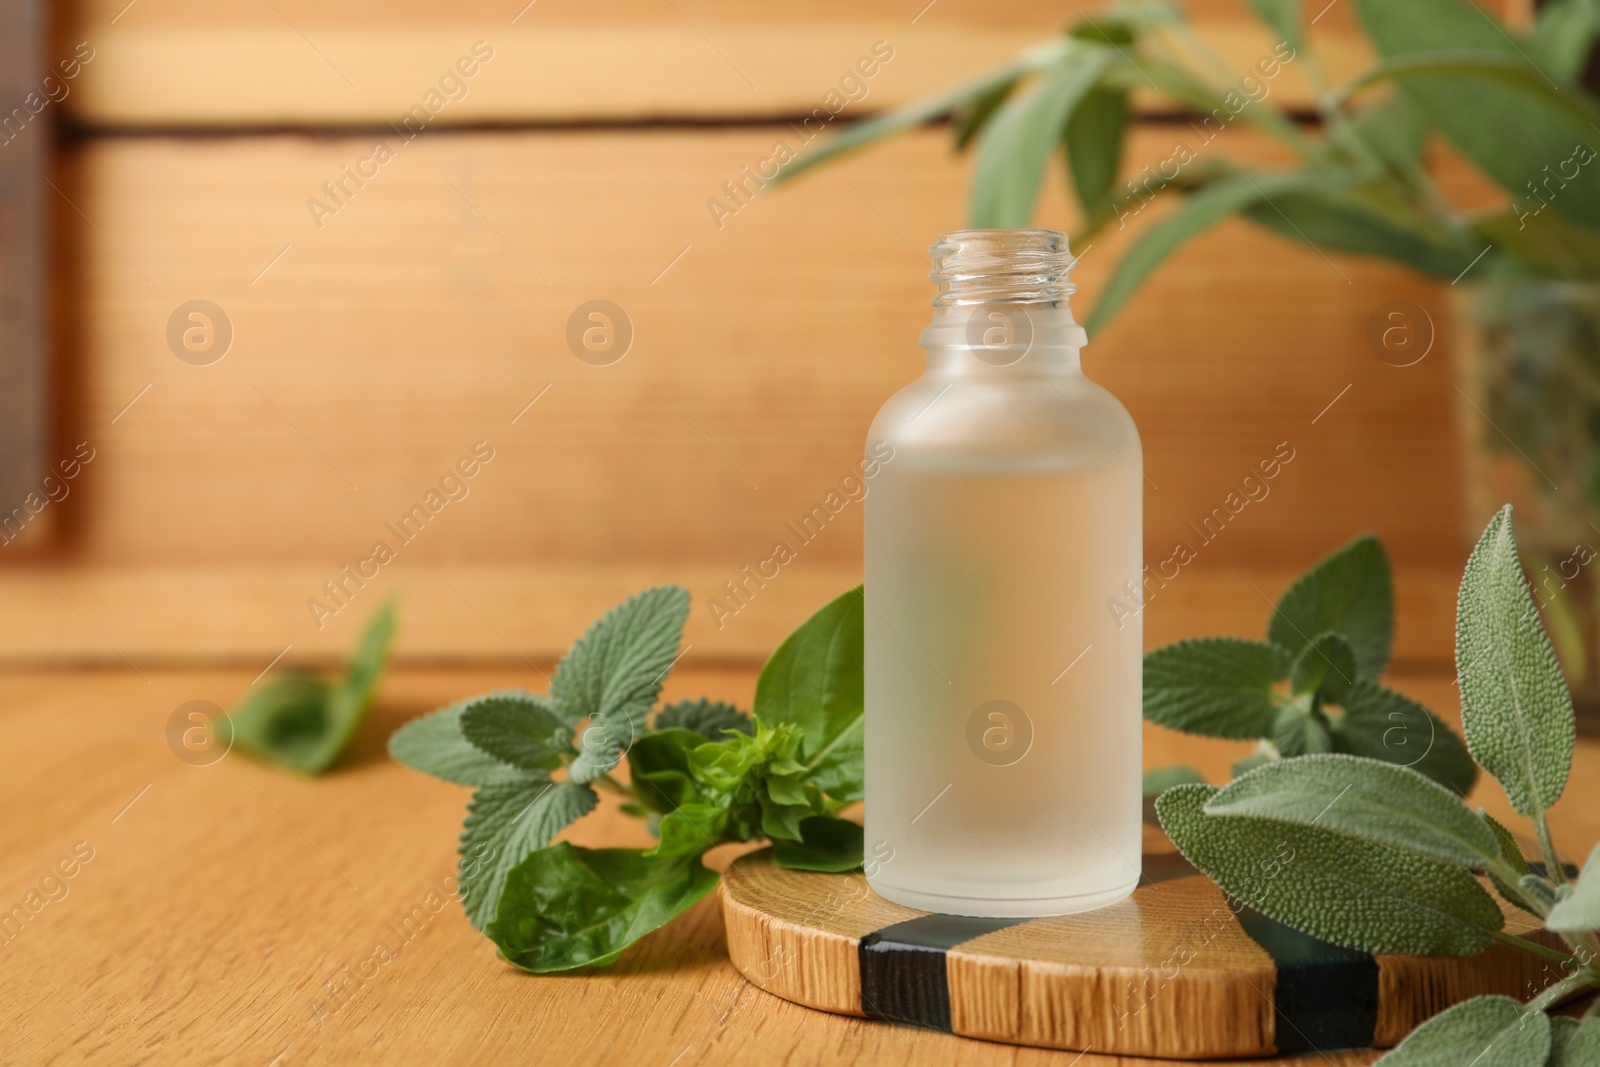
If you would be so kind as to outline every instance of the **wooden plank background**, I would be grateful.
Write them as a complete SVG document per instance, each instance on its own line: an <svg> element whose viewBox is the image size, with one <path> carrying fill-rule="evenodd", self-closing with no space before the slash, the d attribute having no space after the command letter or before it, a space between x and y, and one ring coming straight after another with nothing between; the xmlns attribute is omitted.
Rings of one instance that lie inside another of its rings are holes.
<svg viewBox="0 0 1600 1067"><path fill-rule="evenodd" d="M131 665L325 659L343 649L383 595L403 597L400 654L414 660L544 660L621 595L654 581L685 581L696 596L690 639L706 660L757 660L824 599L860 578L860 507L847 509L739 614L716 626L707 602L847 472L877 406L921 369L916 335L929 316L926 247L963 220L968 159L952 156L943 130L922 131L785 188L763 189L720 225L707 202L771 150L877 40L896 49L850 117L901 102L1000 60L1068 19L1055 4L902 3L548 3L342 3L83 0L59 12L56 50L94 49L60 108L71 132L56 166L60 353L52 459L86 444L94 457L27 535L0 550L0 658ZM1401 658L1442 664L1462 543L1445 291L1386 265L1298 248L1233 222L1181 252L1085 353L1086 370L1125 401L1142 430L1148 473L1146 557L1154 563L1188 540L1201 557L1148 604L1151 643L1207 630L1261 631L1270 598L1296 570L1364 528L1383 535L1402 570ZM414 541L321 627L306 603L359 559L480 440L494 456ZM1404 369L1380 362L1363 340L1369 315L1394 298L1425 307L1440 333L1440 355ZM564 338L575 308L597 298L625 308L635 339L621 362L597 368L576 359ZM199 298L221 307L234 334L225 358L205 367L178 360L166 337L175 310ZM429 129L407 142L388 127L477 39L496 51ZM1240 71L1271 46L1241 2L1193 4L1200 32ZM1282 441L1296 458L1213 542L1201 546L1196 527ZM1344 4L1317 23L1319 52L1336 77L1366 57ZM1135 130L1128 171L1197 139L1185 122L1150 113ZM1082 309L1151 209L1081 252ZM334 214L307 206L382 141L394 152ZM1077 221L1055 173L1038 221L1071 230ZM1260 137L1231 129L1211 150L1274 159ZM1292 63L1274 92L1306 100Z"/></svg>

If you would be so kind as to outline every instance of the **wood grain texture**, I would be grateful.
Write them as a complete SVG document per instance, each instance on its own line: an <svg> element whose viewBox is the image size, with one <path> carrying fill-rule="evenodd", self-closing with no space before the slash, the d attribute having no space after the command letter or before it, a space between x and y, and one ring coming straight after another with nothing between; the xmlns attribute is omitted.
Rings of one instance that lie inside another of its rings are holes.
<svg viewBox="0 0 1600 1067"><path fill-rule="evenodd" d="M216 5L190 0L144 0L118 17L126 0L83 0L65 5L58 49L89 41L97 53L66 105L74 119L101 127L384 124L414 106L454 60L480 39L494 49L494 59L438 117L439 124L536 121L631 121L668 118L740 118L803 115L820 105L850 66L882 40L896 56L847 114L863 114L911 101L1006 60L1078 17L1071 9L1039 0L997 6L970 0L742 4L729 0L643 0L577 5L480 0L441 7L435 4L385 5L381 12L350 1L278 0L273 4ZM1244 72L1276 42L1240 2L1188 4L1223 69ZM1336 8L1318 22L1318 54L1337 80L1364 66L1371 57L1346 11ZM1306 108L1314 97L1293 65L1273 88L1279 99Z"/></svg>
<svg viewBox="0 0 1600 1067"><path fill-rule="evenodd" d="M9 911L81 840L95 855L0 951L0 1062L33 1064L206 1065L223 1062L296 1065L353 1062L645 1064L741 1064L782 1058L794 1064L1064 1067L1072 1057L815 1012L760 991L729 963L716 902L710 899L630 951L614 968L591 974L535 978L504 965L453 904L427 911L452 865L467 792L391 764L382 754L383 739L402 721L468 694L517 684L544 688L535 670L401 670L385 679L374 715L345 762L322 780L302 780L231 755L211 767L187 766L170 752L163 732L175 707L197 697L230 706L256 671L150 671L148 682L124 667L117 670L0 672L0 773L26 817L0 820L0 905ZM1600 740L1580 740L1568 794L1552 814L1554 834L1570 856L1582 856L1600 836ZM1206 741L1150 728L1145 739L1149 765L1190 761L1218 781L1249 744ZM756 677L750 669L710 670L684 666L669 679L665 700L704 694L749 705ZM572 836L590 846L644 845L639 822L619 816L608 802ZM1454 688L1438 677L1401 679L1398 687L1452 717ZM1348 1067L1371 1063L1371 1053L1342 1053L1269 1063ZM1078 1067L1156 1067L1163 1062L1089 1055ZM1474 798L1517 827L1497 789L1485 784ZM380 941L397 950L387 962L361 970ZM727 848L711 862L722 867L736 852Z"/></svg>
<svg viewBox="0 0 1600 1067"><path fill-rule="evenodd" d="M65 499L45 510L62 528L55 575L95 577L95 590L143 588L151 595L81 612L114 643L260 662L291 642L323 656L340 643L311 628L306 600L357 561L480 440L496 456L400 555L374 588L433 587L402 653L442 657L499 645L435 574L482 572L490 589L529 590L522 604L485 612L530 656L556 651L615 595L611 567L657 581L690 574L699 605L759 559L852 468L874 410L922 367L916 338L928 315L926 246L958 220L965 174L937 132L918 134L787 188L762 190L718 229L705 203L788 128L746 130L460 134L417 137L318 228L305 203L372 148L367 138L99 139L68 152L61 181L67 238L59 284L80 311L65 321L68 408L55 449L66 456L82 441L96 452ZM1125 401L1143 431L1148 476L1146 559L1156 565L1186 541L1199 557L1147 602L1153 631L1170 604L1218 609L1257 633L1270 589L1226 578L1240 565L1292 572L1364 528L1384 536L1402 569L1458 570L1458 494L1447 361L1391 368L1365 348L1365 320L1386 299L1411 298L1446 319L1437 289L1382 265L1298 249L1235 222L1183 250L1085 354L1087 371ZM761 652L823 600L815 592L860 567L860 506L850 505L725 630L760 631ZM7 620L19 648L114 660L90 625L32 574L0 573L46 614ZM632 350L611 367L583 364L566 347L567 320L581 303L601 297L622 305L636 330ZM209 367L181 362L166 345L168 318L196 297L220 304L233 325L232 348ZM1202 527L1282 441L1296 458L1214 537ZM1082 252L1080 306L1091 304L1111 261L1159 206ZM1183 134L1155 127L1135 135L1136 159L1160 159ZM574 597L532 584L549 572L597 577ZM1051 183L1040 221L1073 225L1057 180ZM1274 158L1254 136L1223 136L1246 158Z"/></svg>

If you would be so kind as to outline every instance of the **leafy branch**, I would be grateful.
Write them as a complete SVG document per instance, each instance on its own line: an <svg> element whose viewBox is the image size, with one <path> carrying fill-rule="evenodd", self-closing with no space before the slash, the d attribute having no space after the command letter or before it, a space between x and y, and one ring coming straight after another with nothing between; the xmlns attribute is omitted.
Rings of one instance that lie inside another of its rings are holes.
<svg viewBox="0 0 1600 1067"><path fill-rule="evenodd" d="M662 684L676 661L690 601L686 590L666 585L637 594L600 618L559 663L547 697L514 690L472 698L413 721L392 735L389 752L399 761L448 782L475 787L460 841L462 899L469 920L496 943L502 956L524 970L543 973L613 963L630 944L676 917L715 888L719 875L703 867L702 856L721 843L771 839L778 864L802 870L845 871L862 864L862 828L835 813L862 796L862 593L852 589L819 611L779 647L760 673L753 716L729 704L699 698L658 707ZM598 806L596 786L623 797L622 811L645 819L659 840L649 849L588 849L552 839ZM627 780L612 775L627 761Z"/></svg>
<svg viewBox="0 0 1600 1067"><path fill-rule="evenodd" d="M1573 1067L1600 1062L1600 1008L1591 1007L1583 1021L1548 1017L1545 1010L1600 987L1600 847L1574 882L1566 876L1545 813L1563 794L1576 737L1570 695L1518 561L1508 506L1491 521L1467 563L1458 601L1457 660L1466 741L1472 757L1499 782L1516 812L1530 820L1539 842L1543 865L1527 862L1509 829L1421 770L1361 754L1325 752L1263 763L1221 788L1193 781L1164 790L1155 803L1163 828L1185 856L1226 891L1275 919L1326 941L1367 952L1474 954L1501 942L1560 966L1561 976L1525 1005L1507 997L1476 997L1456 1005L1423 1024L1380 1062L1393 1067L1454 1063ZM1508 933L1491 889L1509 904L1534 915L1565 949Z"/></svg>

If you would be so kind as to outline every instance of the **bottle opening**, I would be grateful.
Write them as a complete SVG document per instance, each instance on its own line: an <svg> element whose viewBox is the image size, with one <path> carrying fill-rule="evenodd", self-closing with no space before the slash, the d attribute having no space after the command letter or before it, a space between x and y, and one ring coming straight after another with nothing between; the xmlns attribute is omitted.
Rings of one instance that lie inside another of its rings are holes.
<svg viewBox="0 0 1600 1067"><path fill-rule="evenodd" d="M931 249L934 267L930 276L937 288L932 304L943 307L994 303L1063 306L1076 290L1067 275L1076 262L1070 252L1068 234L1059 231L1038 229L967 229L945 233Z"/></svg>

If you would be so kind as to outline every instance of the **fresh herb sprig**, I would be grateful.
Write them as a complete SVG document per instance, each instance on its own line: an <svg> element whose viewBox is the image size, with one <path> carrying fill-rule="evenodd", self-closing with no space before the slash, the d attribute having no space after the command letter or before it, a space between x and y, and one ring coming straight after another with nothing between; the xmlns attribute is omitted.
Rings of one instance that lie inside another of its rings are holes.
<svg viewBox="0 0 1600 1067"><path fill-rule="evenodd" d="M330 768L353 740L369 710L385 668L396 627L395 607L388 601L373 614L339 678L330 680L309 671L291 669L273 673L257 688L250 689L229 717L226 728L231 730L233 745L256 758L308 775L317 775Z"/></svg>
<svg viewBox="0 0 1600 1067"><path fill-rule="evenodd" d="M662 685L676 660L690 601L686 589L666 585L633 596L598 620L559 663L547 696L514 690L472 698L414 721L393 734L389 750L396 759L435 777L475 788L460 841L462 896L468 917L513 965L538 974L610 963L638 939L669 922L715 888L719 875L703 866L702 855L720 843L771 839L777 863L802 870L852 870L862 862L862 828L835 813L862 798L862 592L852 589L820 610L778 648L759 675L753 716L729 704L702 699L657 706ZM623 796L623 811L646 819L659 840L649 849L591 849L551 839L598 806L597 786ZM612 774L626 760L627 782Z"/></svg>
<svg viewBox="0 0 1600 1067"><path fill-rule="evenodd" d="M1144 660L1144 717L1170 729L1219 738L1259 740L1256 753L1233 766L1235 776L1280 758L1331 752L1363 756L1410 767L1462 795L1470 790L1478 774L1467 749L1449 727L1417 702L1378 683L1390 657L1394 624L1394 601L1390 566L1382 543L1365 534L1324 558L1293 583L1273 608L1265 642L1222 636L1184 640L1149 653ZM1145 793L1152 796L1173 785L1205 780L1189 767L1152 770L1145 777Z"/></svg>
<svg viewBox="0 0 1600 1067"><path fill-rule="evenodd" d="M1546 811L1560 798L1569 775L1575 735L1571 696L1519 565L1508 506L1491 521L1468 561L1458 600L1456 656L1466 741L1472 756L1503 788L1512 808L1531 822L1542 862L1529 863L1504 825L1416 769L1357 754L1325 753L1266 763L1220 788L1195 782L1168 789L1155 803L1162 826L1184 855L1230 895L1282 922L1334 944L1372 953L1471 954L1505 943L1555 966L1557 978L1526 1004L1504 996L1477 996L1428 1020L1380 1062L1390 1067L1456 1064L1569 1067L1600 1063L1600 999L1580 1021L1548 1017L1546 1010L1600 986L1600 847L1574 880L1549 834ZM1484 879L1504 901L1539 918L1547 934L1537 938L1511 935Z"/></svg>

